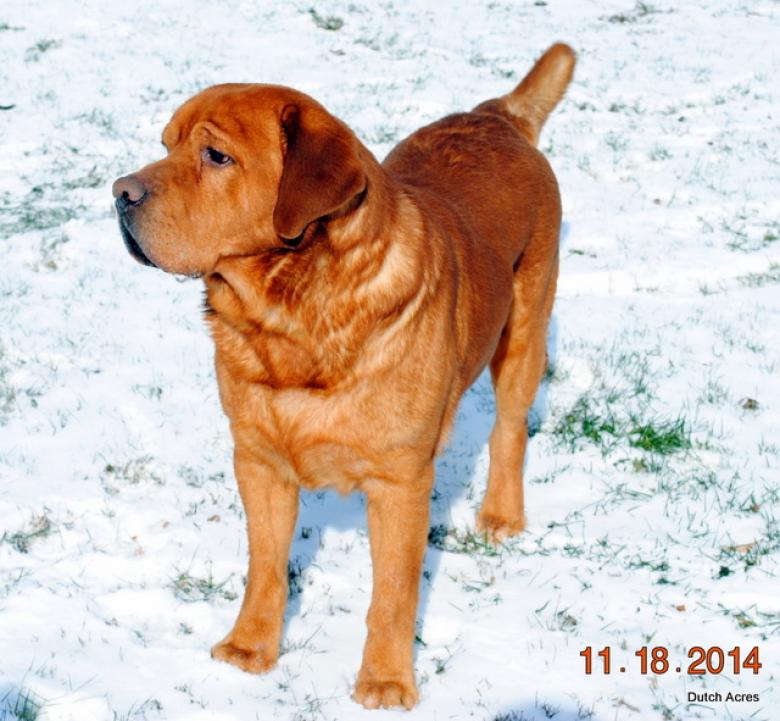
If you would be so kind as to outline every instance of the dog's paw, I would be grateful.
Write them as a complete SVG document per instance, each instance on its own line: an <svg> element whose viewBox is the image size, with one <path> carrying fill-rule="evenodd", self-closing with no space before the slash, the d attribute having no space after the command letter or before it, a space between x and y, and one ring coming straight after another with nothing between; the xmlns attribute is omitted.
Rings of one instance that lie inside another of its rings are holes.
<svg viewBox="0 0 780 721"><path fill-rule="evenodd" d="M277 661L277 655L269 653L267 649L250 649L240 648L227 639L211 647L211 658L229 663L246 672L260 674L267 672L275 666Z"/></svg>
<svg viewBox="0 0 780 721"><path fill-rule="evenodd" d="M524 517L516 518L508 518L494 514L480 513L477 518L477 530L485 535L490 542L495 543L500 543L508 538L519 534L524 531L526 526Z"/></svg>
<svg viewBox="0 0 780 721"><path fill-rule="evenodd" d="M402 707L408 710L412 709L417 703L419 698L417 689L414 683L405 683L398 681L385 681L368 679L358 681L352 695L353 700L362 705L367 709Z"/></svg>

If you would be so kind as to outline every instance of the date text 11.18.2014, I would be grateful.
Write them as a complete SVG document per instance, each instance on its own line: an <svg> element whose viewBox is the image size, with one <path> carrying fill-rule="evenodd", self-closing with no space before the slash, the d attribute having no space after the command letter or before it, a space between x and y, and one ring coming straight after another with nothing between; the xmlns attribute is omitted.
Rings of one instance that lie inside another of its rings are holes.
<svg viewBox="0 0 780 721"><path fill-rule="evenodd" d="M662 646L640 648L633 655L639 659L638 666L639 673L644 675L649 674L684 673L692 675L731 673L737 675L744 672L758 673L762 665L759 660L759 648L755 646L747 652L737 646L727 651L717 646L708 647L694 646L687 652L688 664L679 663L675 666L669 657L669 650ZM606 675L613 672L611 647L607 646L594 654L593 648L589 646L579 653L585 660L585 675L600 672ZM619 673L625 673L628 669L625 664L616 668Z"/></svg>

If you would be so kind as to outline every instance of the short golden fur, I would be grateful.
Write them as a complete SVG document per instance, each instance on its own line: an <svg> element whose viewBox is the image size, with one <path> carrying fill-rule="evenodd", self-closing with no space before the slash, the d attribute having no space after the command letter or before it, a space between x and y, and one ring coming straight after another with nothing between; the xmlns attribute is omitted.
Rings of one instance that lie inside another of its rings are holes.
<svg viewBox="0 0 780 721"><path fill-rule="evenodd" d="M496 391L497 420L491 435L488 487L476 524L495 541L524 529L522 469L527 433L526 416L545 368L545 336L555 294L561 209L556 179L535 144L544 119L560 99L573 73L574 55L567 45L551 47L513 93L422 128L398 145L381 165L347 127L306 94L270 85L220 85L201 92L178 109L162 134L168 157L114 183L123 237L138 260L171 272L203 276L207 294L207 316L216 346L216 368L221 398L235 441L234 469L247 516L249 543L248 584L235 627L211 654L250 672L265 672L277 662L287 588L287 560L297 513L299 487L366 493L374 581L363 660L353 697L366 707L413 706L418 699L412 656L419 579L428 530L428 504L434 476L434 457L443 446L461 396L487 365Z"/></svg>

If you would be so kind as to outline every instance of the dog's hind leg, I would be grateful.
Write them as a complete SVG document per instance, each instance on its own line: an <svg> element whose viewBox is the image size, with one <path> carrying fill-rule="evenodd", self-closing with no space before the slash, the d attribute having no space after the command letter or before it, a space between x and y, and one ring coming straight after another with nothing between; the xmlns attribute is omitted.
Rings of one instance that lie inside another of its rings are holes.
<svg viewBox="0 0 780 721"><path fill-rule="evenodd" d="M529 242L514 276L513 302L509 317L490 366L496 397L496 422L489 441L490 459L488 486L477 520L477 527L496 543L525 529L523 482L522 473L528 432L527 415L546 368L546 334L554 300L558 270L558 222L550 223Z"/></svg>

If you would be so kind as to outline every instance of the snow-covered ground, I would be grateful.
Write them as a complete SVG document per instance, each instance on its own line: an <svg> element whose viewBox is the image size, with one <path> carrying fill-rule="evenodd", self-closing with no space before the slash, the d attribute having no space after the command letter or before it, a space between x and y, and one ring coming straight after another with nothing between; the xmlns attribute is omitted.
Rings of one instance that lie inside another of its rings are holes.
<svg viewBox="0 0 780 721"><path fill-rule="evenodd" d="M538 2L324 0L284 2L3 0L0 6L0 558L0 721L363 719L591 720L780 719L780 438L780 134L778 112L780 5L770 1ZM379 157L417 126L509 90L546 46L561 38L580 53L575 81L540 141L560 179L565 208L560 289L550 341L551 370L537 400L527 466L528 532L495 551L472 534L474 513L484 488L493 403L486 377L466 395L449 450L441 457L420 607L416 666L422 701L414 712L366 712L348 698L361 653L371 582L363 499L306 494L291 560L292 591L280 664L267 676L251 676L209 659L208 648L230 628L241 596L246 552L242 513L230 467L231 445L212 370L212 347L200 315L200 285L139 267L123 249L109 197L111 180L160 156L159 135L173 108L202 87L227 80L278 82L309 92L350 124ZM685 674L692 646L759 649L761 671L698 676ZM670 671L642 674L635 650L668 647ZM585 674L582 649L612 648L612 674ZM689 692L758 693L759 702L687 702Z"/></svg>

